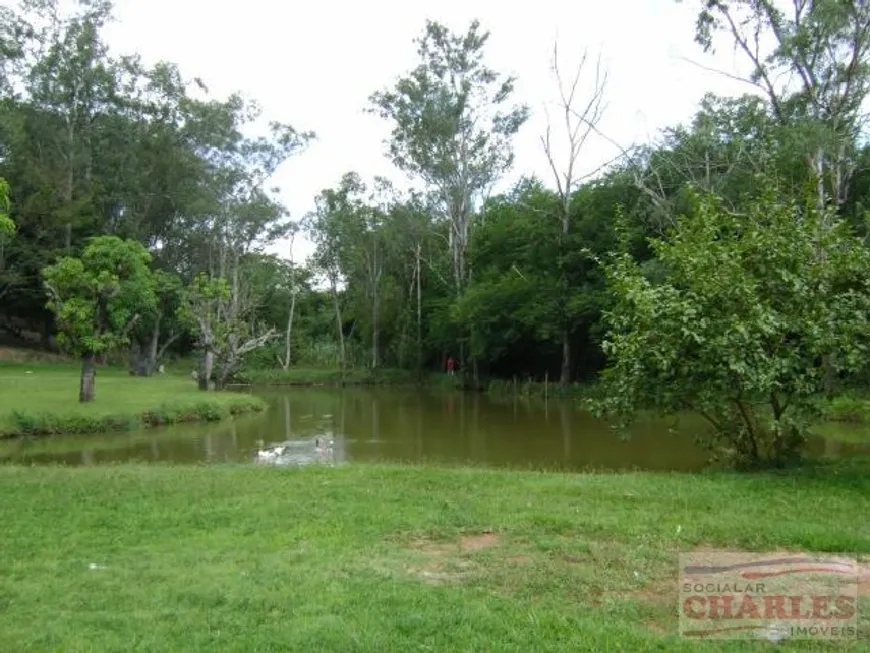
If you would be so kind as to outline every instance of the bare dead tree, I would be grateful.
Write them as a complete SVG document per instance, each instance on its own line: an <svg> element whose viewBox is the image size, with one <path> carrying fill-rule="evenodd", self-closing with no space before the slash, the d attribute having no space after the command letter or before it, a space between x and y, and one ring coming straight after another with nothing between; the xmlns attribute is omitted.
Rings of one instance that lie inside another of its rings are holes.
<svg viewBox="0 0 870 653"><path fill-rule="evenodd" d="M545 132L540 138L555 180L559 201L559 218L561 222L560 249L565 246L570 232L574 192L582 179L595 172L582 176L578 174L579 157L590 135L596 130L605 110L605 96L607 73L603 68L600 54L596 61L594 81L591 91L583 103L578 98L578 88L583 72L587 68L588 52L584 52L570 84L564 79L560 66L557 41L553 47L552 70L555 77L559 93L558 110L566 152L561 157L554 143L553 126L548 112L548 124ZM569 384L571 375L570 319L567 315L567 311L563 311L564 319L561 330L562 346L562 356L560 382L564 388ZM568 282L566 271L562 270L563 302L567 302Z"/></svg>

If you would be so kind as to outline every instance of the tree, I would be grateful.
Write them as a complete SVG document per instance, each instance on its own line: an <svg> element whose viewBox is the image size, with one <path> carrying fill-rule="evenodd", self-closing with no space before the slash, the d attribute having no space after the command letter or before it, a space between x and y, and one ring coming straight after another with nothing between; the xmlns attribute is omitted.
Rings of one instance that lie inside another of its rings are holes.
<svg viewBox="0 0 870 653"><path fill-rule="evenodd" d="M855 170L855 143L866 118L862 106L870 88L870 6L866 2L835 0L791 0L790 8L775 0L701 0L696 29L696 41L707 51L713 50L715 33L725 31L750 65L751 71L745 81L755 86L766 98L776 121L799 131L804 145L803 158L816 182L819 211L831 200L839 207L846 199L849 181Z"/></svg>
<svg viewBox="0 0 870 653"><path fill-rule="evenodd" d="M402 170L420 179L437 193L441 210L449 223L449 246L452 258L454 290L457 296L462 293L468 281L468 251L475 205L485 191L513 164L511 139L530 115L525 105L507 105L514 91L514 79L503 77L484 64L484 49L490 33L481 31L479 22L474 20L465 34L455 34L437 22L427 21L423 36L417 42L421 64L408 75L400 79L392 90L377 92L370 97L374 112L394 123L388 152L393 162Z"/></svg>
<svg viewBox="0 0 870 653"><path fill-rule="evenodd" d="M4 296L15 283L17 279L16 275L8 270L6 264L6 247L7 243L15 233L16 229L15 223L9 216L10 203L9 196L9 184L0 176L0 300Z"/></svg>
<svg viewBox="0 0 870 653"><path fill-rule="evenodd" d="M513 361L521 361L522 343L536 338L560 344L563 314L560 308L562 298L561 269L553 262L564 252L559 236L562 230L561 222L551 219L559 210L560 198L537 181L523 179L511 193L490 199L487 203L487 222L480 226L472 253L476 274L466 290L453 306L453 314L458 322L468 327L471 334L471 352L473 356L492 361L506 355L514 348Z"/></svg>
<svg viewBox="0 0 870 653"><path fill-rule="evenodd" d="M37 4L38 14L33 18L42 24L37 33L38 50L24 80L31 103L42 110L44 118L40 123L44 144L42 150L50 153L46 162L57 188L56 216L65 226L65 248L68 255L73 245L73 229L85 226L96 219L97 212L94 200L94 176L99 127L98 118L112 106L117 79L112 63L107 58L107 46L101 41L100 30L110 20L112 7L110 2L79 2L73 15L63 16L56 0Z"/></svg>
<svg viewBox="0 0 870 653"><path fill-rule="evenodd" d="M739 215L727 210L720 200L708 194L696 196L696 209L681 217L667 239L654 239L651 245L665 273L663 281L651 281L627 252L618 253L605 266L616 303L607 314L608 332L604 347L610 361L604 375L608 396L597 407L630 420L639 409L651 408L667 414L687 410L699 411L711 424L713 440L740 464L781 464L798 454L825 384L821 360L831 351L840 372L854 373L865 366L870 338L870 254L844 221L820 213L811 201L805 207L768 189ZM826 253L825 263L818 256L819 249Z"/></svg>
<svg viewBox="0 0 870 653"><path fill-rule="evenodd" d="M0 242L0 291L3 326L16 334L39 331L49 347L54 327L51 312L46 309L40 272L63 254L75 255L93 235L108 234L139 241L152 253L156 269L189 285L199 272L227 279L239 307L250 290L248 262L284 231L286 212L267 185L272 174L288 157L302 149L313 136L273 122L264 136L250 129L261 113L258 105L235 94L223 100L213 99L200 79L186 80L175 65L163 61L147 68L139 57L116 55L105 46L104 31L113 11L109 0L23 0L14 8L0 8L0 174L15 188L16 200L10 214L17 228L16 238ZM172 315L179 301L178 284L160 284L158 309L143 314L130 333L136 369L147 374L168 345L186 346ZM262 307L256 305L243 318L251 322Z"/></svg>
<svg viewBox="0 0 870 653"><path fill-rule="evenodd" d="M392 259L400 264L395 274L408 284L408 303L402 302L405 307L402 322L407 325L408 309L412 307L415 330L414 347L414 363L418 373L422 368L424 359L423 348L423 276L427 251L432 244L433 236L430 214L422 197L417 193L412 193L406 201L397 203L392 207L390 224L394 232L388 243L394 248Z"/></svg>
<svg viewBox="0 0 870 653"><path fill-rule="evenodd" d="M48 307L55 315L59 330L58 341L62 347L83 359L79 398L80 402L89 402L95 398L95 355L111 351L128 342L128 333L143 313L154 309L156 302L153 280L150 268L151 256L141 244L113 236L101 236L91 240L80 257L65 257L43 270L42 277L49 298Z"/></svg>
<svg viewBox="0 0 870 653"><path fill-rule="evenodd" d="M286 279L290 296L290 301L287 320L285 329L284 350L284 354L283 358L279 356L278 361L284 371L288 370L291 364L291 351L293 324L295 314L297 297L299 290L299 273L294 262L293 247L298 226L294 225L291 229L289 234L290 238L289 250L290 254L290 258L285 267L286 273Z"/></svg>
<svg viewBox="0 0 870 653"><path fill-rule="evenodd" d="M273 328L258 328L254 315L258 300L257 292L246 275L266 244L286 234L289 228L286 209L264 185L281 164L304 148L315 135L298 132L287 124L270 123L268 137L247 138L242 131L246 124L258 118L261 111L256 104L246 102L236 94L224 102L190 102L191 119L188 128L197 145L198 154L207 162L209 172L205 182L208 190L204 213L194 224L193 251L186 256L194 261L198 272L187 301L188 317L197 327L203 352L199 383L201 389L208 389L213 364L217 366L217 386L222 387L232 374L238 371L245 354L269 342L276 335Z"/></svg>
<svg viewBox="0 0 870 653"><path fill-rule="evenodd" d="M343 221L340 227L344 242L342 263L348 277L352 278L362 290L362 299L368 309L363 321L368 323L371 333L371 369L379 367L381 356L380 350L382 295L383 278L389 245L387 238L391 208L395 201L395 191L388 180L376 176L372 190L355 175L352 192L346 195L344 210L335 216Z"/></svg>
<svg viewBox="0 0 870 653"><path fill-rule="evenodd" d="M183 297L183 283L177 275L158 269L153 275L156 301L152 310L144 313L133 330L131 348L131 373L141 376L150 376L156 370L166 351L185 331L179 323L176 315Z"/></svg>
<svg viewBox="0 0 870 653"><path fill-rule="evenodd" d="M246 355L277 337L275 328L260 328L252 318L254 299L250 293L239 295L228 279L201 274L197 275L185 294L181 313L186 322L191 325L198 338L198 345L204 355L198 378L199 388L206 391L214 374L216 389L223 389L231 376L239 371Z"/></svg>
<svg viewBox="0 0 870 653"><path fill-rule="evenodd" d="M560 382L564 389L568 386L571 376L571 328L576 318L567 310L570 300L565 251L571 227L572 203L574 192L582 178L577 169L579 156L590 134L596 129L603 113L603 103L607 77L606 72L602 71L600 57L597 63L593 88L585 102L578 102L577 88L587 60L587 53L584 53L573 80L569 88L563 79L559 64L558 45L554 45L552 67L557 83L559 95L558 109L564 130L564 164L560 166L558 149L552 137L552 126L548 120L546 132L541 138L545 153L554 177L559 198L559 218L561 225L559 240L559 267L563 268L561 276L562 294L562 316L561 336L562 354Z"/></svg>
<svg viewBox="0 0 870 653"><path fill-rule="evenodd" d="M706 50L712 50L714 34L719 30L728 32L733 43L751 65L751 72L747 80L766 96L775 120L790 131L801 147L795 152L806 165L807 177L814 182L817 207L820 215L834 215L824 209L831 201L839 209L846 203L851 181L857 167L859 136L866 125L865 100L870 89L870 4L851 0L792 0L787 10L777 0L703 0L696 27L696 41ZM828 393L834 390L834 364L826 354Z"/></svg>
<svg viewBox="0 0 870 653"><path fill-rule="evenodd" d="M9 216L10 201L9 200L9 186L5 179L0 178L0 238L11 235L15 233L15 224ZM2 250L0 250L0 261L2 261ZM2 264L0 264L0 269L2 269Z"/></svg>
<svg viewBox="0 0 870 653"><path fill-rule="evenodd" d="M626 166L644 200L644 218L652 229L661 234L673 227L676 219L690 204L694 188L720 197L730 209L736 211L746 196L756 196L759 190L759 173L775 171L781 177L794 179L793 196L798 197L805 191L805 164L798 154L799 167L795 169L795 136L772 118L765 100L752 94L730 99L708 94L701 99L700 107L689 125L678 125L664 129L658 142L646 145Z"/></svg>
<svg viewBox="0 0 870 653"><path fill-rule="evenodd" d="M306 227L315 246L315 251L312 256L312 266L316 272L324 277L328 283L333 305L339 349L339 358L342 376L346 373L347 357L343 320L339 295L339 286L344 282L350 247L349 233L355 220L354 214L359 210L360 195L365 187L356 173L345 173L337 189L325 189L317 197L315 211L306 218Z"/></svg>

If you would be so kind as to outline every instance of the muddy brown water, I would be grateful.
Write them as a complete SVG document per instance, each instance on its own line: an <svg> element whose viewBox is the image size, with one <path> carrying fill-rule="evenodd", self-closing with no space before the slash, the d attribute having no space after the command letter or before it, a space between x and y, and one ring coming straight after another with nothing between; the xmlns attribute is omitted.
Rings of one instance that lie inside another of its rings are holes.
<svg viewBox="0 0 870 653"><path fill-rule="evenodd" d="M294 444L286 462L391 462L482 465L500 467L573 470L593 469L622 470L626 469L697 470L707 465L708 453L695 444L696 437L705 431L704 421L690 415L679 420L647 419L636 424L629 439L620 438L608 425L569 401L495 400L483 395L455 393L450 394L410 390L354 389L336 390L292 388L258 393L271 404L267 412L226 422L141 430L133 433L23 439L0 442L0 461L28 464L55 463L85 465L127 461L192 463L256 461L258 451L287 442ZM858 432L859 427L852 427L855 442L817 438L808 445L812 455L836 458L870 454L870 437Z"/></svg>

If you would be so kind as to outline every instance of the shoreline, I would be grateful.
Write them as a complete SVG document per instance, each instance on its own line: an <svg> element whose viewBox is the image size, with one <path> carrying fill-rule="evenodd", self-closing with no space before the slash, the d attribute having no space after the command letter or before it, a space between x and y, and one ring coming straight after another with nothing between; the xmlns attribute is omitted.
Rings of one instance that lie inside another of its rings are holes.
<svg viewBox="0 0 870 653"><path fill-rule="evenodd" d="M84 404L78 402L79 369L71 365L9 364L0 366L0 440L32 436L45 437L54 435L98 433L119 433L166 425L199 422L216 422L243 414L263 411L268 408L268 403L256 395L230 392L202 392L188 379L170 375L143 378L129 375L126 371L110 368L101 368L97 371L95 400Z"/></svg>
<svg viewBox="0 0 870 653"><path fill-rule="evenodd" d="M141 429L180 424L217 422L247 414L265 411L268 405L257 397L236 394L233 400L211 400L207 397L197 401L178 402L174 404L165 404L137 413L111 413L92 417L85 412L75 413L66 413L47 411L36 413L12 411L11 424L0 425L0 440L14 439L33 436L46 437L61 435L76 435L92 433L119 433L132 432Z"/></svg>

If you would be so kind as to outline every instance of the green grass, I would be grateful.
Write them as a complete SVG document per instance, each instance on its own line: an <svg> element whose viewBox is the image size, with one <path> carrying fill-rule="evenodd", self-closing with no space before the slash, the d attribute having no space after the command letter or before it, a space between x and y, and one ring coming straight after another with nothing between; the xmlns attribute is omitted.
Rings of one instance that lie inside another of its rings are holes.
<svg viewBox="0 0 870 653"><path fill-rule="evenodd" d="M67 434L133 430L140 427L184 422L221 420L230 416L265 409L266 403L255 396L232 393L200 393L190 378L160 375L149 378L133 377L123 370L102 367L97 370L96 401L86 404L78 403L79 369L67 363L50 365L24 363L18 364L0 364L0 436Z"/></svg>
<svg viewBox="0 0 870 653"><path fill-rule="evenodd" d="M859 396L853 392L849 392L835 397L827 401L824 407L824 416L826 421L859 424L870 422L870 400L865 396Z"/></svg>
<svg viewBox="0 0 870 653"><path fill-rule="evenodd" d="M291 469L238 466L122 466L95 468L0 467L0 651L188 651L321 651L350 652L419 651L544 652L587 651L769 651L774 647L762 642L709 642L702 645L676 637L676 574L678 553L702 546L870 553L870 536L865 517L870 509L870 476L864 468L765 474L564 474L391 466ZM807 641L780 644L777 651L860 650L858 646Z"/></svg>

